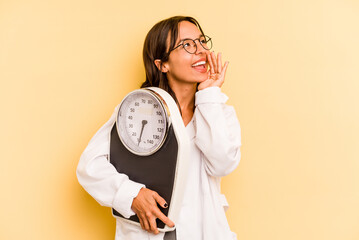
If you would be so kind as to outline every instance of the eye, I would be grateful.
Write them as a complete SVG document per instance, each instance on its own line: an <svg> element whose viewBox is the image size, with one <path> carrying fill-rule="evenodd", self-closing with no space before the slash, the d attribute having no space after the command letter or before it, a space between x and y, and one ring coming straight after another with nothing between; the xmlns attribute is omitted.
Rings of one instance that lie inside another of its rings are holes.
<svg viewBox="0 0 359 240"><path fill-rule="evenodd" d="M207 37L203 36L201 37L199 38L201 39L199 39L201 43L205 43L204 44L208 42L209 40L208 41Z"/></svg>
<svg viewBox="0 0 359 240"><path fill-rule="evenodd" d="M195 47L195 44L193 40L187 40L183 42L183 46L186 47Z"/></svg>

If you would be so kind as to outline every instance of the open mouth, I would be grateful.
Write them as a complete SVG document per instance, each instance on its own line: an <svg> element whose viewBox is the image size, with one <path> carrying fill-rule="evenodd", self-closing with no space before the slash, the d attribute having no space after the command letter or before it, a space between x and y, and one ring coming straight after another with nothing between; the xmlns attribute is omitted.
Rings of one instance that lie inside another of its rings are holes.
<svg viewBox="0 0 359 240"><path fill-rule="evenodd" d="M207 61L200 61L192 65L193 68L201 72L203 72L207 71L206 62Z"/></svg>

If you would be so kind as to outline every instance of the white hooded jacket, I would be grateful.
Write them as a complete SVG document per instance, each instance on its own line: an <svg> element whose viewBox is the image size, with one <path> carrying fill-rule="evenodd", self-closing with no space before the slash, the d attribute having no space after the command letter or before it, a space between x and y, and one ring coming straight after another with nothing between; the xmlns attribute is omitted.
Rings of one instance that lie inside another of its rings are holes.
<svg viewBox="0 0 359 240"><path fill-rule="evenodd" d="M187 133L191 140L191 159L183 202L179 218L175 223L177 240L236 240L236 234L230 231L225 214L228 205L224 195L220 193L220 178L232 172L237 166L240 160L241 132L234 108L225 104L228 98L218 87L210 87L195 93L195 110L193 118L186 127ZM119 105L117 106L109 121L101 127L91 140L81 156L77 171L78 180L85 190L103 206L113 208L127 218L135 214L131 208L133 199L144 185L130 180L125 174L119 174L108 160L109 150L109 134L114 122ZM149 233L137 226L117 219L116 224L116 239L137 240L163 240L164 232L156 235Z"/></svg>

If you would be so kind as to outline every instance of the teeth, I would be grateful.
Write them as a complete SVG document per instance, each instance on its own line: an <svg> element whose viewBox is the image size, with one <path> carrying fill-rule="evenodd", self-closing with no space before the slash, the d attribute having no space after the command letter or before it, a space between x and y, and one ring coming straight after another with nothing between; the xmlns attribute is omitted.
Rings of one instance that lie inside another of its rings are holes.
<svg viewBox="0 0 359 240"><path fill-rule="evenodd" d="M193 67L205 64L207 62L203 61L199 61L201 62L197 62L197 63L192 65L192 67Z"/></svg>

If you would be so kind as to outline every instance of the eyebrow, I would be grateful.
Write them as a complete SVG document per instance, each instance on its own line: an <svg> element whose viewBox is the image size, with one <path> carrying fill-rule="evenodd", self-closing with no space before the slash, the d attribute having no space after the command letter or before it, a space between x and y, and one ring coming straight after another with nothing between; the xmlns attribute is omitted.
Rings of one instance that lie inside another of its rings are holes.
<svg viewBox="0 0 359 240"><path fill-rule="evenodd" d="M194 40L191 38L182 38L184 39L180 39L179 42L181 42L185 40L189 40L187 39ZM200 34L198 38L199 38L206 35L203 34ZM196 37L196 39L197 39L197 38Z"/></svg>

